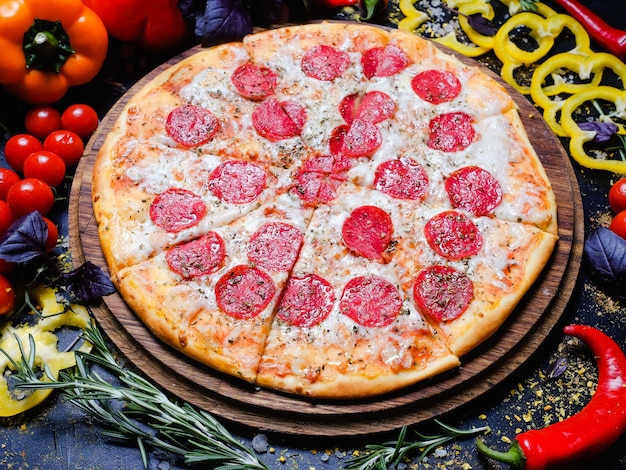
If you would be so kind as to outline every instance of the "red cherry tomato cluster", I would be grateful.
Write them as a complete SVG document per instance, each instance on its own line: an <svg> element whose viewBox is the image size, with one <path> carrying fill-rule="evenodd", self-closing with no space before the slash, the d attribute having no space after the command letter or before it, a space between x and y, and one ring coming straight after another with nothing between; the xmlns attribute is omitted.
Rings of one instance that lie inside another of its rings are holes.
<svg viewBox="0 0 626 470"><path fill-rule="evenodd" d="M626 176L613 184L608 194L609 204L615 214L609 227L609 229L623 238L626 239Z"/></svg>
<svg viewBox="0 0 626 470"><path fill-rule="evenodd" d="M4 157L10 168L0 168L0 235L2 235L16 219L33 211L39 211L48 225L48 240L46 246L47 251L51 251L56 245L58 237L58 229L52 221L45 217L53 207L55 199L55 188L63 182L68 168L77 164L84 151L84 141L96 130L98 123L98 116L94 109L85 104L76 104L70 106L61 113L53 106L38 106L31 109L26 115L24 125L26 132L12 136L6 143L4 149ZM0 275L6 267L0 262Z"/></svg>

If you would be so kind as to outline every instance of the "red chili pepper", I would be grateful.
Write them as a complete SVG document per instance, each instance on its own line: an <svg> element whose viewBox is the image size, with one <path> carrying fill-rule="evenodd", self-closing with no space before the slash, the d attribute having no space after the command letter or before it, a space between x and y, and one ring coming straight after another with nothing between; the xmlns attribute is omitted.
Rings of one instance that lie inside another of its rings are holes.
<svg viewBox="0 0 626 470"><path fill-rule="evenodd" d="M511 448L506 452L501 452L490 449L480 438L476 442L478 450L486 456L505 463L516 469L535 470L563 468L572 469L583 465L610 447L626 430L626 355L612 339L595 328L582 325L569 325L564 328L564 333L577 337L586 343L596 358L598 369L598 384L596 392L586 406L578 413L562 421L542 429L528 431L517 436Z"/></svg>
<svg viewBox="0 0 626 470"><path fill-rule="evenodd" d="M622 59L626 58L626 31L618 29L609 25L602 19L588 8L575 0L552 0L557 4L567 11L570 15L580 22L592 38L601 46L609 52Z"/></svg>

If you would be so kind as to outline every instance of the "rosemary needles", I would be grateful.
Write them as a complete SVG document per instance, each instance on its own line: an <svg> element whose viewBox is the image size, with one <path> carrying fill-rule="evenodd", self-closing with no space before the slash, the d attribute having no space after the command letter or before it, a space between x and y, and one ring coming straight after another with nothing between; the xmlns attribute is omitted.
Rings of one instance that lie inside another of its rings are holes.
<svg viewBox="0 0 626 470"><path fill-rule="evenodd" d="M107 426L106 434L119 439L136 443L140 449L144 465L148 465L147 447L158 448L183 456L187 463L204 463L218 470L248 469L255 470L269 470L253 451L235 438L210 414L196 409L187 404L179 405L173 402L155 386L135 373L119 366L98 329L88 327L83 333L84 339L94 346L90 353L76 351L76 368L60 373L56 381L44 365L44 371L49 381L41 381L34 368L35 344L31 339L27 352L20 343L21 360L17 361L5 353L15 369L12 378L16 387L31 390L55 388L61 389L64 399ZM94 369L94 364L114 374L120 383L113 386Z"/></svg>

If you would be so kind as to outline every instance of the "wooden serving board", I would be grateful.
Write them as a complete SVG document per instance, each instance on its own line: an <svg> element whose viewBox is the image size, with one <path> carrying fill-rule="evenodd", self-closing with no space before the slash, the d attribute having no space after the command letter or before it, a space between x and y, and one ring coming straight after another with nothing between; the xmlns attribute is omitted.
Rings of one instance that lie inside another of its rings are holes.
<svg viewBox="0 0 626 470"><path fill-rule="evenodd" d="M330 437L355 436L390 430L428 420L472 402L509 377L534 353L557 324L567 304L579 272L584 239L581 197L568 155L534 106L509 86L505 85L517 103L530 139L542 161L556 195L558 206L559 242L547 267L509 319L494 336L462 360L462 367L392 394L362 400L345 402L309 399L260 388L207 368L158 341L128 307L118 294L110 295L92 309L98 322L118 349L150 379L175 396L217 416L265 432L279 432L292 435L326 436ZM198 48L193 48L159 67L141 80L112 108L87 146L86 153L77 169L70 197L69 220L70 249L74 262L78 264L88 260L105 269L106 265L101 250L91 203L91 177L96 154L130 97L161 71L196 52ZM473 60L460 56L460 60L475 66L480 66ZM485 71L501 83L501 79L483 67Z"/></svg>

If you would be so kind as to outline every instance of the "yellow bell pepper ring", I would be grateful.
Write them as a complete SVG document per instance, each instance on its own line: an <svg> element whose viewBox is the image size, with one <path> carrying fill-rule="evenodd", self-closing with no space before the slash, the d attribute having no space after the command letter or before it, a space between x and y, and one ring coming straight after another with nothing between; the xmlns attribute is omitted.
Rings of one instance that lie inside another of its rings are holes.
<svg viewBox="0 0 626 470"><path fill-rule="evenodd" d="M601 100L609 103L613 103L614 107L613 115L618 116L622 121L626 116L626 91L607 86L597 86L577 93L566 99L561 110L561 125L568 137L570 137L569 150L572 157L581 165L593 169L606 170L612 172L626 174L626 161L613 159L595 158L585 150L585 144L593 140L596 136L596 131L582 129L574 118L577 111L586 103L591 103ZM600 115L599 122L610 122L617 127L617 134L626 135L626 130L621 122L613 122L608 115Z"/></svg>
<svg viewBox="0 0 626 470"><path fill-rule="evenodd" d="M79 0L3 0L0 6L0 49L3 54L0 63L0 83L9 91L25 101L35 104L51 104L62 98L70 87L87 83L97 75L105 59L108 47L108 34L100 18Z"/></svg>
<svg viewBox="0 0 626 470"><path fill-rule="evenodd" d="M610 71L620 79L622 84L626 84L626 65L614 55L602 52L598 52L584 58L576 54L568 53L560 53L548 59L535 69L530 86L530 94L536 106L543 108L543 117L558 136L566 137L567 133L562 129L557 116L568 96L596 87L600 84L606 71ZM577 78L565 80L564 76L569 73L576 74Z"/></svg>
<svg viewBox="0 0 626 470"><path fill-rule="evenodd" d="M523 65L529 65L538 63L547 55L554 45L554 40L564 29L568 29L575 37L575 47L570 52L586 56L592 53L590 46L590 39L583 27L575 20L568 15L558 14L545 18L537 14L529 12L522 12L510 18L497 32L494 44L494 51L499 59L503 62L513 62ZM526 27L531 29L530 35L537 43L537 47L531 51L527 51L521 48L510 39L510 32L519 27Z"/></svg>
<svg viewBox="0 0 626 470"><path fill-rule="evenodd" d="M30 338L34 340L36 353L34 359L35 365L43 370L44 364L54 379L58 378L59 371L75 366L75 355L73 351L64 352L58 350L58 338L54 332L65 326L83 330L91 324L91 318L86 308L79 305L72 305L70 310L66 310L66 306L56 301L55 289L41 286L31 291L31 301L41 308L39 313L41 317L38 322L31 326L6 324L1 331L0 347L6 354L0 353L0 367L3 371L14 367L8 357L17 362L21 361L21 351L19 346L20 342L26 358L30 355ZM53 389L30 391L10 389L6 374L0 377L0 417L8 417L20 414L42 403L51 393ZM82 343L78 349L87 352L92 348L89 343ZM43 380L49 379L44 376Z"/></svg>

